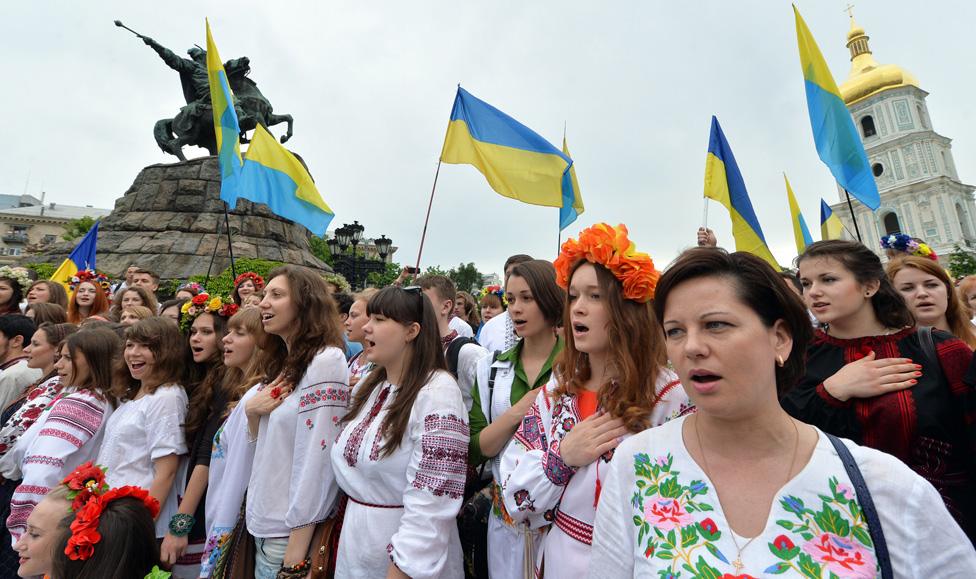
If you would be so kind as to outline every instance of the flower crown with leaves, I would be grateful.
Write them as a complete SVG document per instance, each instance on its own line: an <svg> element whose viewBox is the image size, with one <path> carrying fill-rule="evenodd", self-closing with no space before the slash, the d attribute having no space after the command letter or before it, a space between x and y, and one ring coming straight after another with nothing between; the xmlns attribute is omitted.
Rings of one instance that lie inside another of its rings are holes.
<svg viewBox="0 0 976 579"><path fill-rule="evenodd" d="M578 240L570 238L562 245L560 254L554 263L557 274L557 283L564 288L568 288L572 269L581 259L604 266L621 282L623 295L626 299L644 304L653 298L655 290L660 275L648 253L636 252L635 245L629 240L627 227L621 223L616 228L604 223L598 223L580 232Z"/></svg>
<svg viewBox="0 0 976 579"><path fill-rule="evenodd" d="M229 318L239 311L239 306L228 300L226 301L219 296L211 298L208 293L200 293L185 303L181 306L180 328L184 333L188 332L194 320L200 315L204 313L208 313L226 318Z"/></svg>
<svg viewBox="0 0 976 579"><path fill-rule="evenodd" d="M26 294L29 288L32 283L27 274L22 271L14 269L8 266L0 267L0 278L4 278L16 281L21 288L22 294Z"/></svg>
<svg viewBox="0 0 976 579"><path fill-rule="evenodd" d="M104 274L88 269L77 271L77 273L69 279L69 285L72 292L76 291L79 285L84 282L91 283L97 287L100 287L108 296L111 292L111 286L108 278Z"/></svg>
<svg viewBox="0 0 976 579"><path fill-rule="evenodd" d="M75 514L75 520L70 524L71 534L64 552L72 560L88 560L94 552L94 546L101 541L101 534L97 531L101 514L110 502L122 498L131 497L142 501L154 519L158 515L160 507L158 500L148 494L147 490L134 486L126 486L110 489L105 480L106 469L89 461L81 465L61 482L68 488L68 499L72 501L71 509Z"/></svg>
<svg viewBox="0 0 976 579"><path fill-rule="evenodd" d="M263 277L253 272L246 272L238 275L234 282L234 288L238 287L243 281L250 280L254 285L256 290L259 291L264 287L265 283Z"/></svg>
<svg viewBox="0 0 976 579"><path fill-rule="evenodd" d="M187 291L193 294L194 296L205 292L204 288L200 283L196 282L189 282L179 286L175 293L179 293L181 291Z"/></svg>
<svg viewBox="0 0 976 579"><path fill-rule="evenodd" d="M507 308L508 304L506 293L502 287L498 284L487 286L480 291L479 296L479 304L488 294L496 295L500 300L503 306Z"/></svg>
<svg viewBox="0 0 976 579"><path fill-rule="evenodd" d="M881 247L884 249L891 249L915 256L928 258L936 262L938 257L932 248L925 243L916 240L904 233L896 233L881 238Z"/></svg>

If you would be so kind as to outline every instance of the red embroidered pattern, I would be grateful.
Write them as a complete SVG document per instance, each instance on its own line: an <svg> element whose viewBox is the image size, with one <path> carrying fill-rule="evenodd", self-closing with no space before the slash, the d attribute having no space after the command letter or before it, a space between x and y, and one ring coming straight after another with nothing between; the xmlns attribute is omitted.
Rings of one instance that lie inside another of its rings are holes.
<svg viewBox="0 0 976 579"><path fill-rule="evenodd" d="M42 455L32 455L25 458L24 463L27 464L39 464L54 467L60 469L64 464L64 460L59 458Z"/></svg>
<svg viewBox="0 0 976 579"><path fill-rule="evenodd" d="M350 434L343 450L343 456L349 466L354 468L357 463L359 451L366 433L373 421L381 410L389 394L392 386L387 384L380 392L370 409L366 417L361 421L356 426Z"/></svg>
<svg viewBox="0 0 976 579"><path fill-rule="evenodd" d="M349 392L348 388L345 384L336 382L324 382L306 387L302 392L299 403L299 413L310 411L322 406L336 406L344 408L348 405L349 397ZM324 384L329 384L323 388L319 386Z"/></svg>
<svg viewBox="0 0 976 579"><path fill-rule="evenodd" d="M383 440L386 423L380 425L374 438L369 458L369 460L374 462L378 460L381 447Z"/></svg>
<svg viewBox="0 0 976 579"><path fill-rule="evenodd" d="M47 436L61 439L66 441L78 448L79 448L86 442L69 433L59 429L53 428L44 428L39 432L38 436L41 437Z"/></svg>
<svg viewBox="0 0 976 579"><path fill-rule="evenodd" d="M572 538L586 545L592 545L593 526L571 516L560 510L556 511L554 525Z"/></svg>
<svg viewBox="0 0 976 579"><path fill-rule="evenodd" d="M48 422L59 422L86 432L90 438L99 430L102 423L103 409L87 400L77 398L72 395L60 400L54 404L49 412Z"/></svg>
<svg viewBox="0 0 976 579"><path fill-rule="evenodd" d="M441 415L434 414L424 417L424 433L421 437L422 455L413 484L414 488L432 491L435 496L447 496L455 499L462 498L466 479L468 444L467 438L469 431L466 421L454 415Z"/></svg>

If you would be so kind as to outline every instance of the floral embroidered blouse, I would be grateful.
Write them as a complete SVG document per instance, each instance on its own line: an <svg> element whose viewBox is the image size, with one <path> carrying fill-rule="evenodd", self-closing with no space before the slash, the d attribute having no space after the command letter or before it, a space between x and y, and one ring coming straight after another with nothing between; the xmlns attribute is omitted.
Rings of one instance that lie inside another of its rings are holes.
<svg viewBox="0 0 976 579"><path fill-rule="evenodd" d="M749 539L732 534L712 483L689 454L682 439L683 418L633 436L618 447L608 473L595 524L590 578L647 577L662 578L697 577L746 579L773 576L815 578L872 578L879 575L874 547L853 486L832 444L822 433L809 463L776 494L763 533L739 553L736 544L745 546ZM900 461L884 453L845 441L861 469L880 517L895 577L969 577L976 568L976 552L946 509L936 489ZM737 555L743 567L736 569Z"/></svg>

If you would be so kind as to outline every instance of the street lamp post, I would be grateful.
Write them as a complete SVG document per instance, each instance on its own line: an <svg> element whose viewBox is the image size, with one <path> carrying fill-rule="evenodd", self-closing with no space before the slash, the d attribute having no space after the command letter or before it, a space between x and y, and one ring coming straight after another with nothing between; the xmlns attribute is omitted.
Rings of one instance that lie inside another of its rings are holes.
<svg viewBox="0 0 976 579"><path fill-rule="evenodd" d="M336 270L347 278L353 287L358 289L365 285L365 277L372 271L383 271L385 261L392 247L392 240L382 235L373 242L380 260L368 259L365 254L364 227L355 220L352 224L345 224L341 227L336 229L332 238L328 238L326 242L333 257L333 265ZM362 243L364 247L363 255L359 255L357 248Z"/></svg>

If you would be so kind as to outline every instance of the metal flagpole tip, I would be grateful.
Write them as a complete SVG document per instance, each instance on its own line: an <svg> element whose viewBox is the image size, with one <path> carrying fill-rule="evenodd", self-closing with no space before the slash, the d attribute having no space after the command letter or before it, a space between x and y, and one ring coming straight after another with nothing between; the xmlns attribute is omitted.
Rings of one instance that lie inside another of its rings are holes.
<svg viewBox="0 0 976 579"><path fill-rule="evenodd" d="M114 24L118 27L122 27L124 26L121 20L114 20Z"/></svg>

